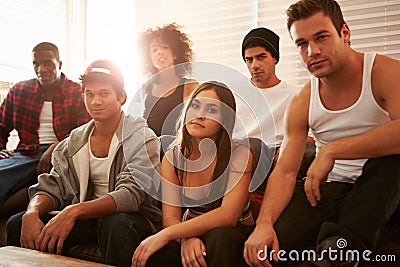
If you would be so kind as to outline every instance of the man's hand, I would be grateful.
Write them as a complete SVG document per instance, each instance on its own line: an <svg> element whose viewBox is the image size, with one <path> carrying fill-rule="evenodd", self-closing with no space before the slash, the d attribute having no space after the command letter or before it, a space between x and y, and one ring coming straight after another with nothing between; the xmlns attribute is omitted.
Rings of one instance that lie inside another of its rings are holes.
<svg viewBox="0 0 400 267"><path fill-rule="evenodd" d="M0 150L0 159L3 159L8 158L13 156L14 152L11 150L4 149Z"/></svg>
<svg viewBox="0 0 400 267"><path fill-rule="evenodd" d="M279 250L279 243L275 231L271 225L264 224L262 225L257 225L256 227L245 243L243 255L246 262L249 266L263 266L272 267L272 266L268 259L271 251L274 250L273 259L276 263L278 260L277 254ZM268 251L265 249L268 248ZM264 254L267 253L267 255Z"/></svg>
<svg viewBox="0 0 400 267"><path fill-rule="evenodd" d="M207 265L204 257L206 256L206 248L203 242L198 238L196 237L192 237L194 238L183 239L181 243L181 255L182 263L184 267L188 266L199 267L207 267Z"/></svg>
<svg viewBox="0 0 400 267"><path fill-rule="evenodd" d="M52 153L54 149L58 143L54 143L43 153L39 161L37 168L37 175L44 173L49 173L52 167L51 161Z"/></svg>
<svg viewBox="0 0 400 267"><path fill-rule="evenodd" d="M64 242L72 230L75 224L75 218L73 215L73 206L69 206L62 211L48 222L44 227L37 239L38 249L45 252L61 254ZM56 251L54 250L56 246Z"/></svg>
<svg viewBox="0 0 400 267"><path fill-rule="evenodd" d="M38 214L36 213L28 212L23 215L22 219L22 223L20 241L21 247L26 248L39 250L39 244L37 243L37 239L41 232L44 226L43 222L40 219Z"/></svg>
<svg viewBox="0 0 400 267"><path fill-rule="evenodd" d="M320 185L326 183L328 176L334 165L335 160L330 157L328 153L324 153L323 147L319 152L316 157L313 161L308 170L307 175L304 186L304 189L308 200L313 207L317 205L317 201L321 200L320 189L319 191Z"/></svg>

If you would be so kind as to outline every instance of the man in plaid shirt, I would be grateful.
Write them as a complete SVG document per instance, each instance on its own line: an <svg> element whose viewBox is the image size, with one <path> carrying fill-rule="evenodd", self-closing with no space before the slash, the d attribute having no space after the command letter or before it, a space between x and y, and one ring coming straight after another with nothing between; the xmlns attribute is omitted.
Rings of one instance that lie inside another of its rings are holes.
<svg viewBox="0 0 400 267"><path fill-rule="evenodd" d="M10 90L0 108L0 207L15 192L24 186L28 186L36 182L38 174L51 171L51 154L58 142L67 137L72 129L91 120L82 101L82 90L80 85L68 79L61 71L62 64L60 60L58 47L51 43L43 42L35 46L32 51L33 65L37 78L17 83ZM17 130L20 141L15 151L6 150L6 145L9 134L13 129Z"/></svg>

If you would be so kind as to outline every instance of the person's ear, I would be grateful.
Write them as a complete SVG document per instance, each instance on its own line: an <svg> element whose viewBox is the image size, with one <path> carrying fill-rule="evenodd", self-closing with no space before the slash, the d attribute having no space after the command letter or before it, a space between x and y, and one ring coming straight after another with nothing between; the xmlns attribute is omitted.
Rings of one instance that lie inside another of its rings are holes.
<svg viewBox="0 0 400 267"><path fill-rule="evenodd" d="M341 33L344 41L345 43L349 43L350 41L350 39L351 35L349 25L348 27L347 23L344 23L342 27Z"/></svg>
<svg viewBox="0 0 400 267"><path fill-rule="evenodd" d="M119 98L120 99L118 99L121 105L125 104L127 99L127 96L125 90L124 90L120 93Z"/></svg>
<svg viewBox="0 0 400 267"><path fill-rule="evenodd" d="M59 61L59 68L58 66L59 70L61 70L62 66L62 61Z"/></svg>

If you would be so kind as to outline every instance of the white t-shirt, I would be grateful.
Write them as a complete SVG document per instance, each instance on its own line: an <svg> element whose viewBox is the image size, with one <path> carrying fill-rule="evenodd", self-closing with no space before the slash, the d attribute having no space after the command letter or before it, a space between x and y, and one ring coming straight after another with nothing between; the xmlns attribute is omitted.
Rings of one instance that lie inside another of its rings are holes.
<svg viewBox="0 0 400 267"><path fill-rule="evenodd" d="M58 142L58 140L55 134L53 126L53 119L52 102L47 102L46 100L43 104L40 114L39 118L39 122L40 122L38 131L39 139L39 144L52 144L56 142Z"/></svg>
<svg viewBox="0 0 400 267"><path fill-rule="evenodd" d="M248 87L260 92L264 99L256 96L255 99L251 99L252 103L245 103L242 99L235 96L237 107L237 113L236 122L233 134L233 139L240 139L248 137L255 137L261 139L270 147L279 147L282 142L284 134L284 117L286 109L293 96L299 92L299 89L295 86L282 81L275 86L270 88L260 89L254 86Z"/></svg>

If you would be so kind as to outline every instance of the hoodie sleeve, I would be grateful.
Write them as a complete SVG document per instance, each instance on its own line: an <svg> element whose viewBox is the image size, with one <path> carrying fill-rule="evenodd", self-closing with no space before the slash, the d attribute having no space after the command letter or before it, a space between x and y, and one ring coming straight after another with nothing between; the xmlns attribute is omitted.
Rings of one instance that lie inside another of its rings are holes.
<svg viewBox="0 0 400 267"><path fill-rule="evenodd" d="M67 138L60 142L57 146L53 152L52 159L52 163L53 167L49 173L44 173L38 176L38 183L30 187L28 192L31 200L35 195L42 194L49 196L53 201L55 210L62 210L66 205L74 204L79 202L76 192L76 184L74 187L73 183L69 177L73 177L72 173L70 173L71 169L68 166L68 160L66 155L66 151L69 138Z"/></svg>
<svg viewBox="0 0 400 267"><path fill-rule="evenodd" d="M110 191L108 194L113 197L117 207L117 212L135 212L139 211L145 199L149 197L146 193L150 194L155 191L156 186L153 181L153 177L157 171L160 163L159 158L159 145L158 140L154 133L145 126L144 131L140 130L124 141L123 148L126 164L123 164L123 171L116 175L115 191Z"/></svg>

